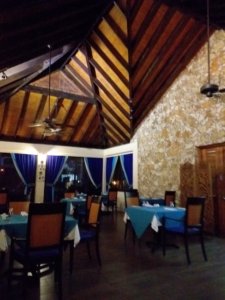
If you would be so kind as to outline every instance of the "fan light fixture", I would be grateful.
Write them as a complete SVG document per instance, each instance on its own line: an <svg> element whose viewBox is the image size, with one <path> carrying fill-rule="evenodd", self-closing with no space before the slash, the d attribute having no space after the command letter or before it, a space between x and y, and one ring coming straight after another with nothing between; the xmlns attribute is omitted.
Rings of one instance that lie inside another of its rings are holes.
<svg viewBox="0 0 225 300"><path fill-rule="evenodd" d="M214 93L220 92L219 91L219 86L216 84L211 83L210 65L210 36L209 32L210 28L209 23L209 0L207 0L207 55L208 73L208 83L202 86L200 90L201 93L206 95L208 97L212 97Z"/></svg>

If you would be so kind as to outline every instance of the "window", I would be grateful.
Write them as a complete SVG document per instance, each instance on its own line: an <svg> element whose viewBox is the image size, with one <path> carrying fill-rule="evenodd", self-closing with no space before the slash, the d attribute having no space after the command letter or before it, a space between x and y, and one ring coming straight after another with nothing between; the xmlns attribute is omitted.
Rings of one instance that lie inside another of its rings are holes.
<svg viewBox="0 0 225 300"><path fill-rule="evenodd" d="M90 179L88 174L84 163L84 159L80 157L68 157L63 170L55 186L55 199L59 200L63 198L65 192L73 192L89 194L94 194L99 195L101 192L101 187L97 189L95 188Z"/></svg>
<svg viewBox="0 0 225 300"><path fill-rule="evenodd" d="M25 186L18 174L11 157L11 154L7 153L0 153L0 189L2 190L6 190L8 193L8 198L11 200L18 200L26 198L24 194Z"/></svg>
<svg viewBox="0 0 225 300"><path fill-rule="evenodd" d="M110 187L114 189L121 190L125 190L129 188L129 186L127 182L123 171L122 168L120 159L118 159L116 165L115 172L114 172L112 180L110 184Z"/></svg>

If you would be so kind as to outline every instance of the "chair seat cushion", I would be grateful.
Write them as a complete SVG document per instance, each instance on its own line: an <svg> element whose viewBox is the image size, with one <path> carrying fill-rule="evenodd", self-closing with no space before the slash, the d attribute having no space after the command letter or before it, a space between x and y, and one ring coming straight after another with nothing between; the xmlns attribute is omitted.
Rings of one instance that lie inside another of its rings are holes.
<svg viewBox="0 0 225 300"><path fill-rule="evenodd" d="M42 250L29 251L29 256L26 256L26 253L24 248L19 248L15 250L15 252L14 256L16 260L20 262L24 262L25 260L29 260L29 262L33 263L46 262L53 261L60 255L60 251L59 248L54 248L42 251Z"/></svg>
<svg viewBox="0 0 225 300"><path fill-rule="evenodd" d="M96 237L96 230L92 229L82 229L81 228L80 233L81 240L88 240Z"/></svg>
<svg viewBox="0 0 225 300"><path fill-rule="evenodd" d="M165 229L167 232L176 233L184 234L185 232L185 228L184 224L180 224L180 226L171 226L165 227ZM192 228L187 228L187 234L199 234L200 230L200 228L196 227L190 227Z"/></svg>

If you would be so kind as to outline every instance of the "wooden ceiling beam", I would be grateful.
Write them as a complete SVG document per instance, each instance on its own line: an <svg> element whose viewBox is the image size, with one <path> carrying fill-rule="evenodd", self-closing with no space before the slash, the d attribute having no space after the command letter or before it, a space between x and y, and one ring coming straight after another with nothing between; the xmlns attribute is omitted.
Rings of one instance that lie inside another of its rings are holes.
<svg viewBox="0 0 225 300"><path fill-rule="evenodd" d="M108 104L99 96L97 97L98 101L100 101L104 107L104 108L108 110L113 118L116 119L119 124L121 124L121 126L125 128L125 130L129 132L129 128L121 119L115 112L112 107Z"/></svg>
<svg viewBox="0 0 225 300"><path fill-rule="evenodd" d="M94 67L100 72L105 79L105 80L109 82L109 83L113 88L120 96L126 103L128 103L128 99L129 100L125 94L123 92L118 86L111 78L107 73L97 62L92 59L90 59L90 62L93 66Z"/></svg>
<svg viewBox="0 0 225 300"><path fill-rule="evenodd" d="M120 63L123 67L124 69L128 69L128 64L124 58L120 53L116 47L116 45L111 43L109 39L97 28L96 28L94 32L99 38L106 46L115 57ZM91 44L95 43L92 37L90 37L91 43Z"/></svg>
<svg viewBox="0 0 225 300"><path fill-rule="evenodd" d="M25 92L25 94L23 100L22 108L19 114L18 122L17 123L15 129L15 136L17 136L17 134L20 128L22 127L24 120L28 105L29 102L30 92Z"/></svg>
<svg viewBox="0 0 225 300"><path fill-rule="evenodd" d="M99 80L95 79L94 80L95 85L97 85L99 89L101 89L113 103L120 111L122 115L123 114L125 118L129 118L130 115L129 114L119 102L117 102L113 95L106 88ZM104 106L106 106L106 102L101 98L100 97L99 95L97 98L100 102L101 100L103 105L104 103Z"/></svg>
<svg viewBox="0 0 225 300"><path fill-rule="evenodd" d="M91 41L91 45L90 45L106 63L120 79L126 87L127 85L128 87L128 81L125 77L120 71L114 63L113 65L113 63L98 45L93 41Z"/></svg>
<svg viewBox="0 0 225 300"><path fill-rule="evenodd" d="M91 110L91 106L89 105L87 105L84 110L81 116L80 115L78 122L77 120L76 126L73 131L72 135L70 137L70 141L73 141L76 137L76 135L82 131L82 128L84 120L86 119ZM83 136L85 133L86 132L83 132Z"/></svg>
<svg viewBox="0 0 225 300"><path fill-rule="evenodd" d="M65 75L66 76L78 87L81 91L82 92L88 97L93 97L93 92L90 86L80 75L80 74L69 65L67 65L62 71Z"/></svg>
<svg viewBox="0 0 225 300"><path fill-rule="evenodd" d="M0 133L1 135L4 131L4 129L6 125L5 125L7 121L9 112L10 101L8 101L2 104L4 106L3 110L3 114L1 115L3 115L1 125Z"/></svg>
<svg viewBox="0 0 225 300"><path fill-rule="evenodd" d="M121 130L122 129L118 126L117 125L114 121L113 123L112 117L111 119L107 114L103 113L103 116L104 118L111 126L112 127L115 129L122 138L122 140L124 140L128 141L129 139L129 132L128 130L126 135L125 132Z"/></svg>
<svg viewBox="0 0 225 300"><path fill-rule="evenodd" d="M192 23L187 21L189 21L188 17L183 17L176 26L175 28L168 37L163 46L161 47L154 60L152 60L150 65L148 66L148 70L143 77L139 84L141 84L142 88L142 91L138 90L138 87L134 88L134 98L136 101L137 91L139 91L138 97L139 99L143 97L146 91L150 88L152 83L156 77L156 75L157 77L162 70L163 73L164 63L169 60L168 59L168 55L169 56L173 55L176 50L177 46L177 40L179 40L187 33L185 28L189 28L191 32L191 30L196 30L196 24L192 22Z"/></svg>
<svg viewBox="0 0 225 300"><path fill-rule="evenodd" d="M187 38L184 42L180 44L178 51L179 54L175 55L169 60L167 72L161 72L160 76L157 78L157 82L153 86L155 87L149 91L144 98L141 106L147 108L141 111L140 106L137 106L135 113L135 129L139 125L141 120L146 116L166 90L185 67L193 56L197 53L202 46L205 41L205 36L202 34L205 28L200 28L199 32L192 32L193 36L193 39ZM151 99L151 101L148 100ZM176 64L175 62L176 59Z"/></svg>
<svg viewBox="0 0 225 300"><path fill-rule="evenodd" d="M151 38L136 62L134 66L132 66L132 74L136 74L133 81L134 88L135 88L141 84L141 79L142 81L144 77L145 79L145 75L140 76L137 76L138 72L140 74L139 70L143 70L146 66L146 61L148 61L147 58L154 48L154 47L160 39L165 30L165 24L169 25L168 24L172 19L174 15L175 11L171 8L166 14L155 31ZM152 53L152 61L153 59L154 61Z"/></svg>
<svg viewBox="0 0 225 300"><path fill-rule="evenodd" d="M126 41L127 43L126 35L122 32L120 27L118 25L112 18L112 17L108 14L104 16L104 19L109 25L116 34L119 37L123 44L127 47Z"/></svg>
<svg viewBox="0 0 225 300"><path fill-rule="evenodd" d="M80 95L70 93L58 90L52 89L51 90L51 96L54 96L58 98L68 99L72 101L88 103L89 104L96 104L96 99L91 97L88 97ZM47 96L49 93L49 92L48 88L41 87L29 85L23 88L24 91L28 91L45 95Z"/></svg>
<svg viewBox="0 0 225 300"><path fill-rule="evenodd" d="M98 87L94 84L94 78L96 77L95 68L90 64L90 60L92 57L92 52L89 44L87 43L85 43L85 47L83 49L85 55L86 61L88 68L90 76L91 84L94 96L97 98L98 94L99 96L99 91ZM96 104L98 119L100 129L101 133L101 137L103 138L102 142L103 146L105 144L107 144L107 140L105 132L104 119L101 114L102 108L102 104L98 101L97 100Z"/></svg>

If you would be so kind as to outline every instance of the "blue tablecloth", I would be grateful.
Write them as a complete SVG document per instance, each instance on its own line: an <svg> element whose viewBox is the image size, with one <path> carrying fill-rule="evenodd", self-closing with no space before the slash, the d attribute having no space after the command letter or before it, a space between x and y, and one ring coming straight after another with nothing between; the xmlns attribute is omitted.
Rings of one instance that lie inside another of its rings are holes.
<svg viewBox="0 0 225 300"><path fill-rule="evenodd" d="M27 216L17 215L13 215L4 220L0 217L0 230L3 229L5 230L8 236L23 237L27 236L26 235L26 231L28 218ZM71 216L66 216L65 223L65 228L64 232L66 237L72 229L77 225L77 220L75 219Z"/></svg>
<svg viewBox="0 0 225 300"><path fill-rule="evenodd" d="M185 209L183 208L173 208L164 206L154 207L132 206L125 209L125 212L128 216L130 220L135 231L137 237L140 238L144 233L147 228L152 222L154 215L161 222L164 217L168 217L179 220L183 219L185 215Z"/></svg>
<svg viewBox="0 0 225 300"><path fill-rule="evenodd" d="M66 214L69 215L71 214L71 203L73 207L85 207L86 199L87 198L80 198L76 197L74 198L64 198L59 201L62 202L63 202L67 204Z"/></svg>

